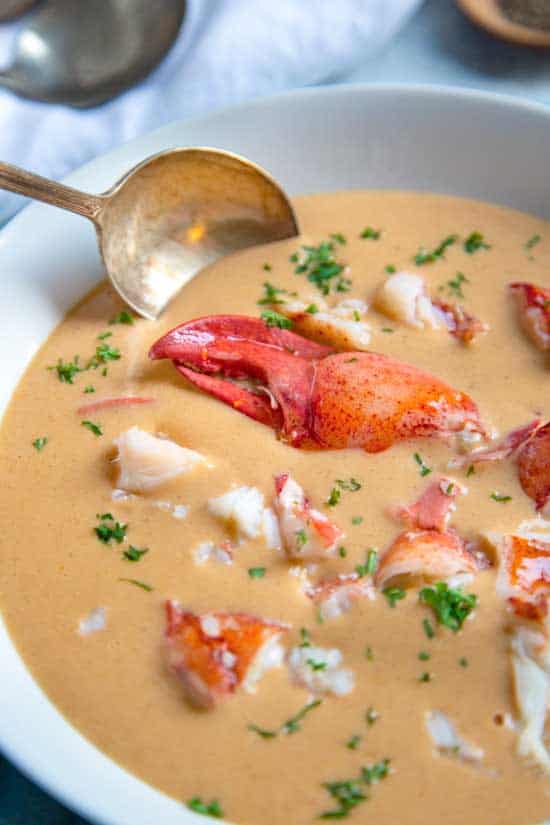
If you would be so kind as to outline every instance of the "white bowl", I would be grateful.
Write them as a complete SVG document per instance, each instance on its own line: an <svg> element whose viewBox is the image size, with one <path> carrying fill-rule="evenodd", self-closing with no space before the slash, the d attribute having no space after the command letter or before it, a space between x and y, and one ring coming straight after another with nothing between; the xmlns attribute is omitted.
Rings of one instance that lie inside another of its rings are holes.
<svg viewBox="0 0 550 825"><path fill-rule="evenodd" d="M148 155L173 146L208 145L241 153L265 167L292 193L353 188L393 188L427 190L484 199L550 218L550 108L487 94L432 87L374 86L342 86L289 93L192 121L171 124L86 165L67 180L70 184L95 192L105 189L130 167ZM87 741L60 715L31 677L0 622L0 749L28 776L74 810L100 825L204 824L204 817L197 816L120 768ZM38 203L22 211L0 234L0 305L2 309L0 411L4 408L25 365L68 308L102 277L93 228L83 219Z"/></svg>

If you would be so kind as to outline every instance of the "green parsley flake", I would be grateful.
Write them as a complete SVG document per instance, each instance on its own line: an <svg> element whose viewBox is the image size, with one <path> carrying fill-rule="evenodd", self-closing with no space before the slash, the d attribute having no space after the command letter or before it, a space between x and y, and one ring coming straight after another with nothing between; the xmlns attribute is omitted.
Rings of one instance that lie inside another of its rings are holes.
<svg viewBox="0 0 550 825"><path fill-rule="evenodd" d="M458 239L458 235L450 235L441 241L441 242L434 250L430 251L426 250L424 247L420 247L413 259L414 263L419 266L435 262L444 258L447 248L456 243Z"/></svg>
<svg viewBox="0 0 550 825"><path fill-rule="evenodd" d="M401 588L397 587L388 587L383 589L383 592L387 599L391 608L394 608L397 602L405 598L406 596L406 591Z"/></svg>
<svg viewBox="0 0 550 825"><path fill-rule="evenodd" d="M475 474L475 466L472 464L470 464L466 473L466 477L470 477Z"/></svg>
<svg viewBox="0 0 550 825"><path fill-rule="evenodd" d="M418 655L418 659L422 661L426 661L430 659L431 658L431 654L429 652L425 651L421 651Z"/></svg>
<svg viewBox="0 0 550 825"><path fill-rule="evenodd" d="M363 517L361 516L354 516L353 518L352 516L351 523L354 525L360 525L363 521Z"/></svg>
<svg viewBox="0 0 550 825"><path fill-rule="evenodd" d="M307 658L306 662L311 668L315 672L325 670L327 666L327 662L320 662L316 661L312 658Z"/></svg>
<svg viewBox="0 0 550 825"><path fill-rule="evenodd" d="M305 274L309 282L313 283L323 295L328 295L332 286L335 292L348 292L351 284L349 279L343 276L344 265L335 259L335 241L323 241L317 246L302 245L299 253L294 253L289 260L297 265L294 270L296 275Z"/></svg>
<svg viewBox="0 0 550 825"><path fill-rule="evenodd" d="M358 805L369 798L363 790L364 786L370 786L377 783L388 776L390 760L386 759L371 766L362 766L360 778L350 780L327 782L322 784L337 805L335 809L319 814L319 819L340 819L347 818L352 810Z"/></svg>
<svg viewBox="0 0 550 825"><path fill-rule="evenodd" d="M378 553L376 549L372 548L368 550L366 562L364 565L357 565L355 569L359 576L363 577L366 575L374 575L378 567Z"/></svg>
<svg viewBox="0 0 550 825"><path fill-rule="evenodd" d="M255 579L263 578L266 572L266 567L254 567L248 569L248 574L250 578Z"/></svg>
<svg viewBox="0 0 550 825"><path fill-rule="evenodd" d="M48 370L56 370L59 379L62 383L73 384L74 382L74 375L85 370L79 364L79 356L75 354L73 361L65 362L60 358L56 365L47 367Z"/></svg>
<svg viewBox="0 0 550 825"><path fill-rule="evenodd" d="M132 562L136 562L140 560L143 556L149 552L149 548L139 549L131 545L130 545L128 549L123 551L123 558L128 561Z"/></svg>
<svg viewBox="0 0 550 825"><path fill-rule="evenodd" d="M495 491L494 491L490 494L490 498L494 501L497 502L504 503L508 502L512 500L512 496L508 495L501 494Z"/></svg>
<svg viewBox="0 0 550 825"><path fill-rule="evenodd" d="M285 303L285 301L279 296L283 294L288 294L286 290L275 286L268 282L264 282L263 286L264 290L264 295L257 301L258 305L276 305Z"/></svg>
<svg viewBox="0 0 550 825"><path fill-rule="evenodd" d="M424 618L422 623L425 635L428 639L432 639L435 635L435 631L429 619Z"/></svg>
<svg viewBox="0 0 550 825"><path fill-rule="evenodd" d="M413 457L415 461L419 467L419 471L422 478L430 474L433 471L425 463L419 453L415 452Z"/></svg>
<svg viewBox="0 0 550 825"><path fill-rule="evenodd" d="M432 608L439 623L456 632L461 628L464 621L477 605L477 595L463 593L460 588L455 589L451 588L444 582L438 582L432 587L424 587L419 594L419 600Z"/></svg>
<svg viewBox="0 0 550 825"><path fill-rule="evenodd" d="M381 236L381 230L377 230L372 227L368 226L362 230L360 234L360 238L365 239L375 240L379 240Z"/></svg>
<svg viewBox="0 0 550 825"><path fill-rule="evenodd" d="M388 327L384 327L380 330L384 333L394 333L394 329Z"/></svg>
<svg viewBox="0 0 550 825"><path fill-rule="evenodd" d="M296 547L297 551L301 550L307 542L307 536L306 532L304 528L296 531Z"/></svg>
<svg viewBox="0 0 550 825"><path fill-rule="evenodd" d="M282 725L281 730L283 733L290 734L294 733L300 730L300 723L310 711L322 704L322 700L318 699L308 703Z"/></svg>
<svg viewBox="0 0 550 825"><path fill-rule="evenodd" d="M261 319L265 322L268 327L277 327L281 329L288 329L292 328L293 324L292 320L273 310L268 309L263 311L261 314Z"/></svg>
<svg viewBox="0 0 550 825"><path fill-rule="evenodd" d="M106 363L110 361L119 360L121 357L120 350L107 344L101 344L96 347L95 355L91 360L89 365L96 369L101 363Z"/></svg>
<svg viewBox="0 0 550 825"><path fill-rule="evenodd" d="M332 507L336 506L339 502L341 497L341 490L336 487L333 487L327 500L326 503L327 506Z"/></svg>
<svg viewBox="0 0 550 825"><path fill-rule="evenodd" d="M84 394L88 394L96 392L95 391L95 387L92 385L88 385L83 389Z"/></svg>
<svg viewBox="0 0 550 825"><path fill-rule="evenodd" d="M113 335L114 334L110 331L107 331L97 336L97 340L105 340Z"/></svg>
<svg viewBox="0 0 550 825"><path fill-rule="evenodd" d="M130 312L123 310L114 318L109 321L109 324L114 325L114 324L133 325L134 321L134 318Z"/></svg>
<svg viewBox="0 0 550 825"><path fill-rule="evenodd" d="M32 442L32 446L38 451L41 451L47 444L49 440L49 438L45 436L43 437L38 437Z"/></svg>
<svg viewBox="0 0 550 825"><path fill-rule="evenodd" d="M85 427L91 431L96 437L102 436L103 434L102 426L93 422L89 420L81 420L81 425Z"/></svg>
<svg viewBox="0 0 550 825"><path fill-rule="evenodd" d="M346 743L346 747L351 750L356 750L360 744L361 740L361 736L355 733Z"/></svg>
<svg viewBox="0 0 550 825"><path fill-rule="evenodd" d="M460 666L464 668L468 667L468 661L465 657L461 657L458 662Z"/></svg>
<svg viewBox="0 0 550 825"><path fill-rule="evenodd" d="M540 234L534 234L525 242L524 247L526 250L530 250L534 248L542 239Z"/></svg>
<svg viewBox="0 0 550 825"><path fill-rule="evenodd" d="M393 264L389 264L385 266L385 272L388 274L392 274L396 273L397 269L396 268Z"/></svg>
<svg viewBox="0 0 550 825"><path fill-rule="evenodd" d="M348 480L338 479L337 478L336 483L340 489L346 491L355 492L361 489L362 484L356 479L352 477Z"/></svg>
<svg viewBox="0 0 550 825"><path fill-rule="evenodd" d="M365 658L369 661L373 661L374 659L374 654L372 649L369 645L365 650Z"/></svg>
<svg viewBox="0 0 550 825"><path fill-rule="evenodd" d="M112 539L118 543L122 543L126 536L126 531L129 524L122 524L115 520L110 512L96 516L100 520L100 524L94 528L94 530L99 540L109 545Z"/></svg>
<svg viewBox="0 0 550 825"><path fill-rule="evenodd" d="M310 304L306 307L305 312L309 314L317 314L319 310L317 305L315 304Z"/></svg>
<svg viewBox="0 0 550 825"><path fill-rule="evenodd" d="M347 555L347 550L344 546L340 546L338 550L339 555L341 558L345 558Z"/></svg>
<svg viewBox="0 0 550 825"><path fill-rule="evenodd" d="M341 245L346 245L347 241L346 237L341 233L331 233L330 238L337 243Z"/></svg>
<svg viewBox="0 0 550 825"><path fill-rule="evenodd" d="M260 727L252 723L247 726L248 730L250 730L258 734L261 738L268 739L275 738L277 735L277 731L268 730Z"/></svg>
<svg viewBox="0 0 550 825"><path fill-rule="evenodd" d="M419 678L419 682L426 683L431 681L432 677L429 671L424 671Z"/></svg>
<svg viewBox="0 0 550 825"><path fill-rule="evenodd" d="M473 231L463 243L463 250L468 254L472 254L481 249L490 249L490 245L485 243L483 234L477 231Z"/></svg>
<svg viewBox="0 0 550 825"><path fill-rule="evenodd" d="M147 592L152 592L154 588L150 585L146 583L136 579L126 578L119 578L119 581L129 583L133 585L142 589Z"/></svg>
<svg viewBox="0 0 550 825"><path fill-rule="evenodd" d="M218 801L214 800L209 803L204 803L200 797L193 797L192 799L188 800L186 804L189 809L196 813L201 814L220 819L224 816L223 812Z"/></svg>
<svg viewBox="0 0 550 825"><path fill-rule="evenodd" d="M265 263L264 263L262 268L263 268L264 271L268 272L272 270L272 265L267 262Z"/></svg>
<svg viewBox="0 0 550 825"><path fill-rule="evenodd" d="M301 637L300 647L311 647L311 640L309 631L305 628L300 628L300 639Z"/></svg>
<svg viewBox="0 0 550 825"><path fill-rule="evenodd" d="M464 294L462 290L462 285L465 283L469 283L469 279L461 272L457 272L454 279L449 280L447 283L448 291L455 297L460 298L464 298Z"/></svg>

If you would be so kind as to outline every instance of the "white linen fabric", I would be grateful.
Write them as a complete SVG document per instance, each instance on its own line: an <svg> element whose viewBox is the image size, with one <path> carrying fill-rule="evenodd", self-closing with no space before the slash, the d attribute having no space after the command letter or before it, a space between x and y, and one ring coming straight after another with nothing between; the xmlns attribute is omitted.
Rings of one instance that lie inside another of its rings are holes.
<svg viewBox="0 0 550 825"><path fill-rule="evenodd" d="M59 179L91 158L164 123L287 89L338 81L380 50L420 5L423 0L188 0L188 12L178 39L160 66L141 84L102 106L87 110L23 100L0 89L0 158L53 178ZM0 25L0 62L8 66L17 32L24 20ZM4 221L25 202L16 196L0 192L0 222Z"/></svg>

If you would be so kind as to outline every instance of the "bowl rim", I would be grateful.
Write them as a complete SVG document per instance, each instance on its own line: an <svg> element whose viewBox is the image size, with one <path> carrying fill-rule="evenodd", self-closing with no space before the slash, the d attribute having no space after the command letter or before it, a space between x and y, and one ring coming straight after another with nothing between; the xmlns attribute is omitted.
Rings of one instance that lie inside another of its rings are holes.
<svg viewBox="0 0 550 825"><path fill-rule="evenodd" d="M198 117L176 120L124 143L89 161L64 178L64 183L77 186L101 167L117 166L130 149L138 151L151 144L163 149L166 137L179 132L185 137L186 130L197 128L208 128L209 124L227 117L231 118L247 111L260 115L268 108L292 104L302 100L326 99L328 103L350 94L360 97L415 96L420 100L427 98L444 100L453 99L458 104L487 104L505 110L533 115L543 118L550 125L550 106L538 101L520 99L513 96L462 87L436 84L370 83L361 82L296 89L227 107ZM117 811L104 809L100 799L92 793L83 799L71 781L65 782L48 760L41 759L35 751L23 753L17 736L8 737L0 722L0 751L21 773L63 805L84 818L99 825L121 825ZM43 692L12 642L16 655L39 692L59 714L60 718L92 748L113 766L147 787L149 792L151 788L108 757L80 733ZM7 242L18 234L20 224L27 222L34 210L42 209L44 205L32 203L26 206L0 230L0 243ZM204 818L192 815L179 803L174 802L181 811L181 822L205 822ZM3 623L0 614L0 631ZM154 789L158 795L166 796Z"/></svg>

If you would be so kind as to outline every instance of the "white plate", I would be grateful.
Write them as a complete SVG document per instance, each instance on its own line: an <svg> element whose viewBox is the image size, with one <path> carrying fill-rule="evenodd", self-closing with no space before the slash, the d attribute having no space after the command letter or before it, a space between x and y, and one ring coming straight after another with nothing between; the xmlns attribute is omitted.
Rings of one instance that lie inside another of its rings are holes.
<svg viewBox="0 0 550 825"><path fill-rule="evenodd" d="M239 107L194 121L174 123L90 163L67 179L70 184L95 192L105 189L130 167L148 155L172 146L209 145L237 152L266 167L292 193L352 188L399 188L425 190L479 198L550 217L550 109L492 95L433 87L352 86L300 91ZM34 682L0 622L0 748L23 772L67 805L99 825L181 825L206 821L122 770L88 742L60 714ZM24 210L0 234L0 305L2 309L0 411L4 408L25 365L68 308L102 276L93 228L83 219L37 203Z"/></svg>

